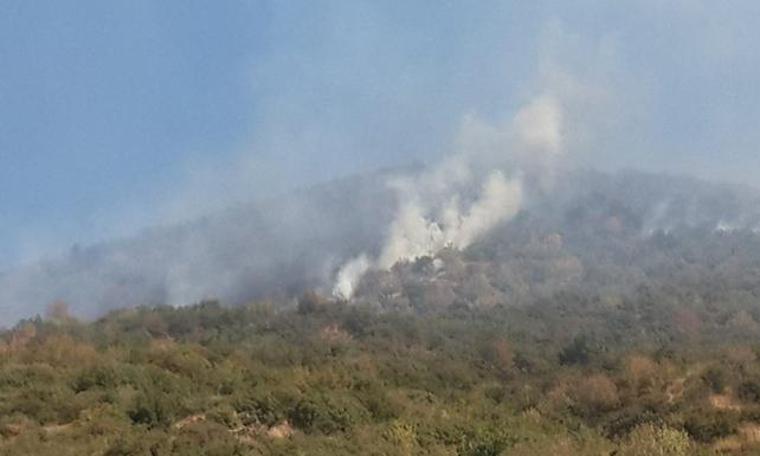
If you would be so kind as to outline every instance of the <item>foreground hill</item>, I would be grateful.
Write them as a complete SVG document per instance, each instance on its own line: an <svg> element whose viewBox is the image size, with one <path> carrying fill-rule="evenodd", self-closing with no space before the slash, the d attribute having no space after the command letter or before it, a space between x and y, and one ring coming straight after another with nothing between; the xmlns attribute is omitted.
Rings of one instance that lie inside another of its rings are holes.
<svg viewBox="0 0 760 456"><path fill-rule="evenodd" d="M313 293L302 296L296 309L276 312L276 303L257 303L228 309L211 302L184 308L142 308L113 312L95 322L82 324L68 316L62 306L55 307L47 318L25 321L0 336L0 454L71 455L320 455L361 454L500 455L684 455L721 453L754 454L760 449L760 343L755 302L728 309L695 301L686 289L681 302L646 292L619 302L564 293L523 306L449 307L427 312L404 310L381 311L322 299Z"/></svg>

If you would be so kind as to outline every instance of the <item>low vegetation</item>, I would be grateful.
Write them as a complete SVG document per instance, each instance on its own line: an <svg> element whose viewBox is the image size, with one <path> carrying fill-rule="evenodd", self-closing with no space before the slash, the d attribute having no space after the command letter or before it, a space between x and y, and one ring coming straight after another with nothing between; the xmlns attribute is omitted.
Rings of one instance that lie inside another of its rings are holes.
<svg viewBox="0 0 760 456"><path fill-rule="evenodd" d="M73 320L60 305L48 317L24 321L3 334L0 356L0 454L113 455L196 454L210 455L373 454L489 455L510 454L686 455L724 451L750 454L760 448L760 366L757 340L712 342L731 319L702 322L698 334L665 322L678 318L640 302L609 310L606 303L587 304L585 315L567 315L562 298L525 308L463 309L459 306L422 315L398 311L379 312L306 294L294 309L277 311L268 302L227 309L212 301L181 309L162 307L117 311L87 325ZM616 312L622 323L614 328L597 322L612 318L603 312ZM637 315L642 325L622 324Z"/></svg>

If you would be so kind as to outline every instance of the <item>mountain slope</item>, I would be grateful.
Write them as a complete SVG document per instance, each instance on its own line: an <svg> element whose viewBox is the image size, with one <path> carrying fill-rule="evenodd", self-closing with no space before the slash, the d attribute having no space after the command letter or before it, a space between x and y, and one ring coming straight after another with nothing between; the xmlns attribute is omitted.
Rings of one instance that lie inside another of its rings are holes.
<svg viewBox="0 0 760 456"><path fill-rule="evenodd" d="M339 180L268 201L239 206L178 226L155 229L131 239L73 250L62 258L44 261L0 276L0 310L5 325L42 311L54 300L65 300L77 315L96 316L109 309L144 304L183 305L214 297L232 305L259 297L291 298L308 289L329 289L338 265L361 252L377 253L381 248L398 201L386 184L390 172ZM662 243L704 242L721 252L730 245L724 238L731 234L734 249L754 246L753 230L760 226L760 197L751 189L713 184L695 179L633 172L607 174L590 171L576 171L560 176L552 189L531 194L521 213L511 222L502 225L468 249L486 256L501 270L509 269L511 262L526 255L513 247L545 242L560 244L556 259L534 258L542 267L562 271L567 277L587 275L601 261L612 269L636 266L624 276L604 279L616 286L623 286L642 268L646 269ZM531 289L542 282L538 276L525 276L520 284L496 285L510 292L494 293L490 300L515 300L519 289ZM711 261L708 257L695 259L696 263ZM709 255L699 250L692 255Z"/></svg>

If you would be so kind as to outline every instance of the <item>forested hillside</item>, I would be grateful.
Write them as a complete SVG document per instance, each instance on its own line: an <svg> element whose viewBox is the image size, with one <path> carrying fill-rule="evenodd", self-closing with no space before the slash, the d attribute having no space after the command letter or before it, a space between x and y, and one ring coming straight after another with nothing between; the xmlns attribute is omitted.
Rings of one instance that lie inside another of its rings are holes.
<svg viewBox="0 0 760 456"><path fill-rule="evenodd" d="M115 2L0 0L0 456L760 456L760 0L525 1L177 0Z"/></svg>
<svg viewBox="0 0 760 456"><path fill-rule="evenodd" d="M430 311L380 310L326 300L314 294L303 295L295 309L277 310L277 303L261 302L227 309L212 301L181 309L163 307L116 311L93 323L80 323L68 316L64 304L53 306L46 317L25 321L3 334L0 352L0 454L137 454L456 454L460 455L537 454L710 454L714 450L753 455L760 443L760 370L756 304L735 302L726 307L698 298L699 290L679 290L685 298L679 306L665 290L643 289L624 299L564 292L520 307L501 304L475 308L455 305Z"/></svg>
<svg viewBox="0 0 760 456"><path fill-rule="evenodd" d="M219 455L278 454L627 455L758 454L760 443L760 240L755 212L757 198L751 190L709 185L688 179L664 181L665 177L625 173L615 176L587 173L573 175L558 183L557 198L536 198L512 219L463 250L445 248L434 255L398 263L389 270L371 269L363 276L351 301L332 298L325 292L307 291L309 280L252 300L206 301L185 307L135 301L135 307L112 310L93 320L79 320L64 301L55 302L40 316L18 322L0 336L0 454L71 455ZM284 269L272 284L299 283Z"/></svg>
<svg viewBox="0 0 760 456"><path fill-rule="evenodd" d="M89 246L73 246L68 253L0 273L0 326L10 327L20 319L43 312L49 303L60 299L69 303L72 313L80 317L95 318L110 310L139 305L185 305L211 298L233 305L263 298L291 298L313 288L329 295L337 270L345 261L363 252L377 256L387 240L388 230L400 199L389 186L389 178L419 170L415 168L392 170L337 180L276 198L235 206L182 224L157 227L135 237ZM720 185L689 178L633 172L610 174L587 171L562 173L549 191L531 193L516 218L499 226L479 242L486 249L497 246L489 255L501 269L526 266L515 263L536 255L539 242L547 241L553 251L541 255L563 255L566 260L579 255L585 269L604 263L604 267L652 266L659 256L656 240L684 245L715 232L742 232L749 235L760 228L760 194L747 188ZM544 279L536 276L524 276L520 279L531 286ZM615 278L614 286L628 285Z"/></svg>

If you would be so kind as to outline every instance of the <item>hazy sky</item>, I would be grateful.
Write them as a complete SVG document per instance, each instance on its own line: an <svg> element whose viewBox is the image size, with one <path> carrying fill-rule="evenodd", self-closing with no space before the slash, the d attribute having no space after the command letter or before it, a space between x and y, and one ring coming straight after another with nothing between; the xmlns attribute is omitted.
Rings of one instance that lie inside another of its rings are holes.
<svg viewBox="0 0 760 456"><path fill-rule="evenodd" d="M760 2L691 0L591 1L336 1L76 0L0 0L0 266L81 243L127 234L154 223L167 223L244 199L266 195L334 176L417 161L428 162L446 152L465 116L473 114L489 119L506 118L536 93L556 92L566 109L570 150L581 166L660 169L752 183L760 167L758 150L760 110Z"/></svg>

